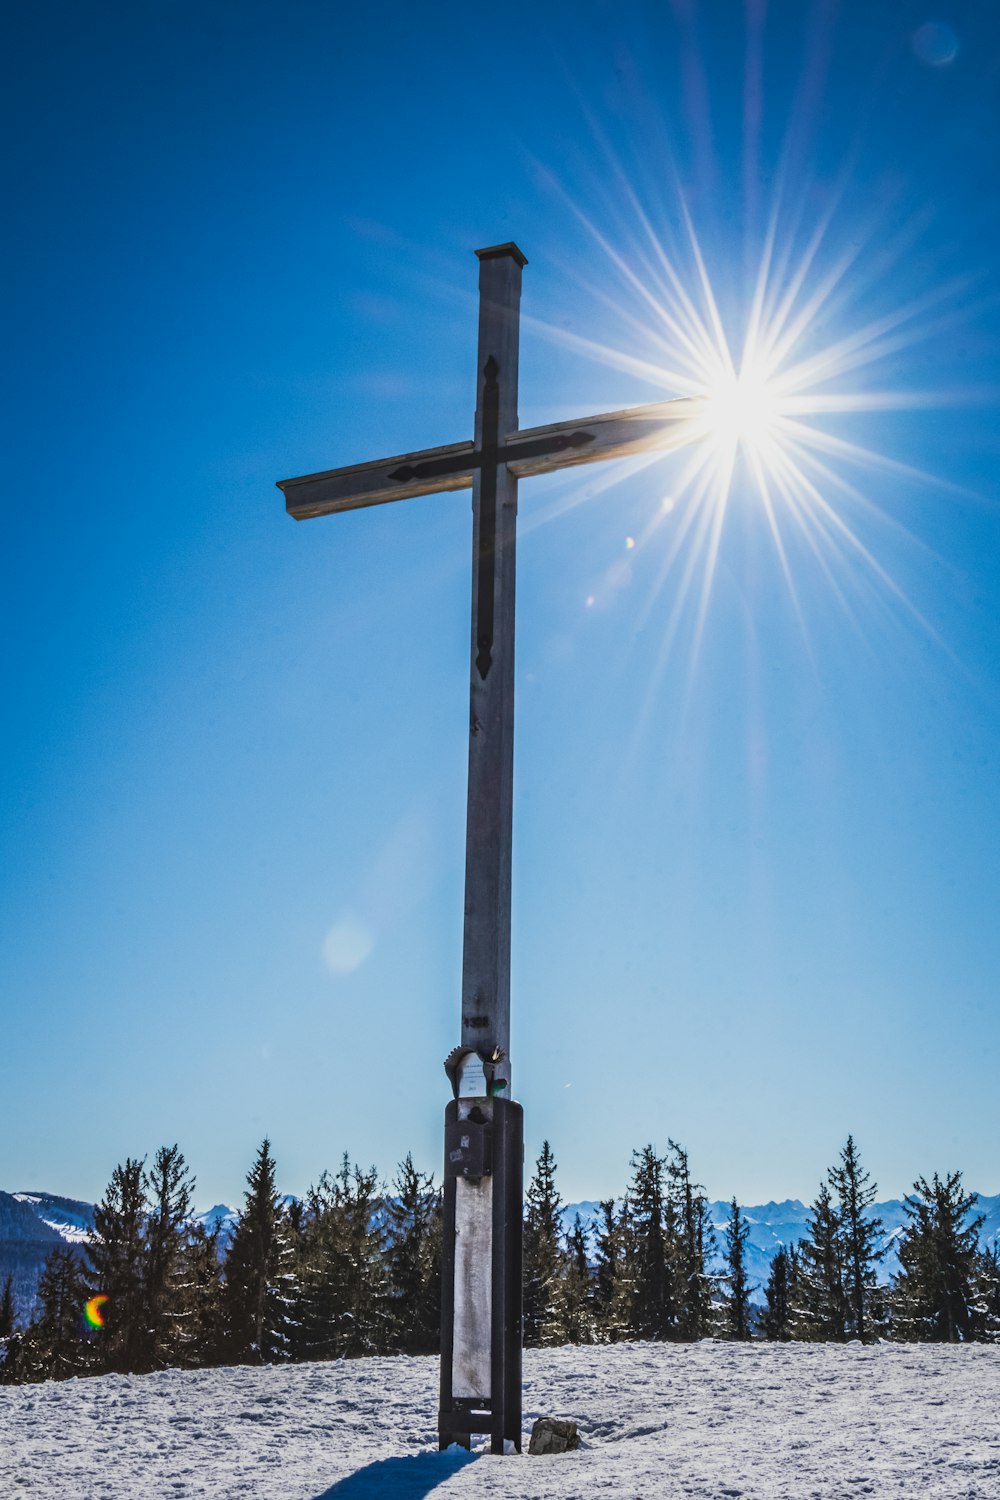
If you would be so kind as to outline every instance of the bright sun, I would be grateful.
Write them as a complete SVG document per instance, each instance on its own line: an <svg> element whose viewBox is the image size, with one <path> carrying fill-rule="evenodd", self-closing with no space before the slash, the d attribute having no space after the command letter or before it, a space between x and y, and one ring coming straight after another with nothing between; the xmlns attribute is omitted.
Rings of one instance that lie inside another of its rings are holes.
<svg viewBox="0 0 1000 1500"><path fill-rule="evenodd" d="M684 453L671 459L668 497L659 499L646 528L625 544L638 553L657 539L659 562L652 598L673 574L672 600L661 660L665 659L688 599L697 595L695 644L703 629L728 510L735 496L757 502L797 612L799 608L789 539L809 552L844 602L836 576L837 556L856 560L913 613L915 608L851 525L850 514L878 515L866 483L876 471L925 484L931 476L863 445L837 427L851 414L909 410L941 404L942 392L872 386L878 367L944 324L927 319L949 317L962 284L944 283L898 304L885 306L852 323L852 277L861 243L854 239L840 252L825 244L831 215L821 219L801 246L795 246L796 222L785 232L775 203L743 311L728 328L693 223L681 201L688 251L675 263L637 204L642 235L626 257L573 205L576 213L620 274L635 303L610 299L618 325L634 335L643 353L595 342L548 325L552 338L657 386L676 403L674 447ZM637 452L629 473L659 462L665 446L659 433L647 452Z"/></svg>
<svg viewBox="0 0 1000 1500"><path fill-rule="evenodd" d="M717 447L723 459L732 457L736 449L742 447L751 457L762 458L777 436L781 413L777 388L762 369L746 364L737 372L723 368L711 385L705 398L701 420L706 438Z"/></svg>

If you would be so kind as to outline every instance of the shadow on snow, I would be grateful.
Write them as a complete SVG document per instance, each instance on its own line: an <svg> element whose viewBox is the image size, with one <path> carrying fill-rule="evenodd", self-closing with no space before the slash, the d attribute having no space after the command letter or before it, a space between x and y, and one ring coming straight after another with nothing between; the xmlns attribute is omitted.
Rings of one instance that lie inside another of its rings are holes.
<svg viewBox="0 0 1000 1500"><path fill-rule="evenodd" d="M421 1500L458 1470L476 1459L479 1455L461 1450L452 1449L444 1452L428 1452L379 1460L371 1463L340 1480L317 1496L314 1500L374 1500L378 1497L392 1496L396 1500Z"/></svg>

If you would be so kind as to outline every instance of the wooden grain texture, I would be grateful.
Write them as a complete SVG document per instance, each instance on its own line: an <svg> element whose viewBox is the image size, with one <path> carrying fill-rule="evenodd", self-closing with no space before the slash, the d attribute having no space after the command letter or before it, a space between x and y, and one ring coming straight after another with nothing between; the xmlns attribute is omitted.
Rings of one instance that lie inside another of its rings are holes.
<svg viewBox="0 0 1000 1500"><path fill-rule="evenodd" d="M456 1180L454 1314L452 1354L452 1395L460 1399L490 1399L492 1379L493 1185L491 1176L477 1181L470 1181L460 1178Z"/></svg>
<svg viewBox="0 0 1000 1500"><path fill-rule="evenodd" d="M652 450L667 451L681 447L694 440L698 433L697 417L702 404L690 398L639 406L610 413L579 418L511 433L507 440L507 463L516 477L527 477L568 467L617 458ZM532 446L547 439L553 444L547 453L519 458L517 448ZM561 448L558 440L578 433L586 434L590 441L577 447Z"/></svg>
<svg viewBox="0 0 1000 1500"><path fill-rule="evenodd" d="M455 458L474 453L472 441L458 443L345 467L278 482L278 488L283 491L289 516L300 520L438 492L472 487L473 467L457 475L422 479L415 478L403 483L390 477L395 470L423 462Z"/></svg>
<svg viewBox="0 0 1000 1500"><path fill-rule="evenodd" d="M508 1065L501 1074L510 1081L510 929L513 780L515 597L517 478L501 463L495 474L495 540L492 564L485 577L482 566L484 471L476 471L473 489L473 575L470 668L470 724L462 996L462 1044L503 1054ZM488 367L495 361L498 390L498 432L517 430L518 343L521 265L514 255L481 259L476 434L477 448L483 443ZM478 664L480 645L477 636L484 585L493 591L491 662L485 679Z"/></svg>
<svg viewBox="0 0 1000 1500"><path fill-rule="evenodd" d="M578 418L528 429L500 428L505 433L501 457L515 477L527 477L568 467L628 456L642 451L675 449L693 440L699 431L696 420L701 404L688 398ZM478 461L477 444L465 441L277 482L291 517L300 520L414 497L473 487ZM399 479L397 473L423 465L456 464L456 472ZM531 452L543 443L546 451ZM565 446L569 439L577 440L573 446Z"/></svg>

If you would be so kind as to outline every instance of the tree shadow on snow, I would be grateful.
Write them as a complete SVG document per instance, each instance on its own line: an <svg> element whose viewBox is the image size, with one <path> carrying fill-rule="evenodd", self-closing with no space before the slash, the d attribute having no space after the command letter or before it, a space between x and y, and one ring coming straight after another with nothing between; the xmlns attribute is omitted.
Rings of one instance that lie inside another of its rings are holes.
<svg viewBox="0 0 1000 1500"><path fill-rule="evenodd" d="M378 1500L391 1495L396 1500L421 1500L458 1470L476 1459L479 1455L462 1450L451 1449L444 1452L428 1452L379 1460L371 1463L335 1483L314 1500Z"/></svg>

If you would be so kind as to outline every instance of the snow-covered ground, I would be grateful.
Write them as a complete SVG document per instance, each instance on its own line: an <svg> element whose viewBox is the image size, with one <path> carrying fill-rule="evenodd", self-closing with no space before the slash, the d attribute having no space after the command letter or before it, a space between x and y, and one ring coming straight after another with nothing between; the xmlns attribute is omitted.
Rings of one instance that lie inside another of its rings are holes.
<svg viewBox="0 0 1000 1500"><path fill-rule="evenodd" d="M0 1390L0 1495L5 1500L185 1500L189 1497L253 1497L257 1500L354 1500L376 1497L484 1500L614 1497L756 1497L760 1500L839 1500L866 1495L914 1500L997 1500L1000 1495L1000 1347L737 1345L708 1342L695 1345L629 1345L530 1352L525 1356L525 1429L540 1414L575 1417L584 1436L581 1451L554 1458L436 1453L437 1360L397 1358L258 1369L244 1368L91 1379Z"/></svg>

